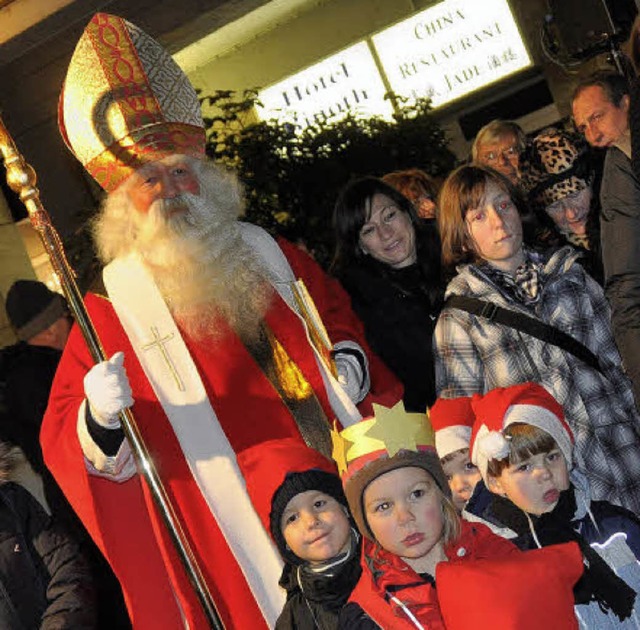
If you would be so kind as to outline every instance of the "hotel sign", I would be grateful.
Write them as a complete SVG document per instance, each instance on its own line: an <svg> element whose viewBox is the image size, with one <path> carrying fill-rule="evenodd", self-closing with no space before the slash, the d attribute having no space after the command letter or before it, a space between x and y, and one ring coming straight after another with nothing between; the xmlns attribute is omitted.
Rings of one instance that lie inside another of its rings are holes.
<svg viewBox="0 0 640 630"><path fill-rule="evenodd" d="M392 89L397 94L410 98L430 95L434 107L440 106L532 65L506 0L445 0L430 8L373 36L372 40Z"/></svg>
<svg viewBox="0 0 640 630"><path fill-rule="evenodd" d="M292 76L287 79L260 92L259 99L264 106L258 109L259 118L287 121L305 126L330 119L336 120L342 117L348 112L364 116L381 115L391 119L392 105L384 97L386 91L376 64L366 42L361 42Z"/></svg>
<svg viewBox="0 0 640 630"><path fill-rule="evenodd" d="M386 79L393 92L410 100L422 96L430 96L434 107L441 106L532 65L506 0L444 0L435 5L375 35L371 39ZM382 77L367 42L361 42L260 92L259 97L264 107L257 110L261 119L274 118L303 126L327 120L338 120L348 112L364 116L378 115L390 119L393 107L384 97L386 91Z"/></svg>

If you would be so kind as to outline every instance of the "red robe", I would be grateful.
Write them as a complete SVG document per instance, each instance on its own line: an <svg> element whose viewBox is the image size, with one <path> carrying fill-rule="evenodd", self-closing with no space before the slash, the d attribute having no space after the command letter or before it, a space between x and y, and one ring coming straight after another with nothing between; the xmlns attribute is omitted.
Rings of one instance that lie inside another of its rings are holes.
<svg viewBox="0 0 640 630"><path fill-rule="evenodd" d="M119 578L135 629L176 629L184 626L174 593L191 628L208 628L197 599L167 535L144 482L137 476L121 483L87 474L76 428L78 409L84 398L83 377L93 364L78 327L74 327L60 363L40 435L45 461ZM260 628L266 625L240 570L191 475L179 445L110 303L90 294L85 302L108 357L122 349L135 403L132 409L141 433L196 555L226 628ZM194 343L185 335L185 340L223 429L236 453L263 441L299 435L294 419L237 336L229 330L216 344ZM371 393L360 406L362 414L371 414L371 399L389 405L403 396L400 384L366 346L361 325L351 310L349 298L336 281L327 277L307 255L285 241L280 244L296 276L303 279L318 308L333 343L347 339L359 343L367 353L370 361ZM329 420L333 417L322 378L300 322L277 294L265 320L310 383Z"/></svg>

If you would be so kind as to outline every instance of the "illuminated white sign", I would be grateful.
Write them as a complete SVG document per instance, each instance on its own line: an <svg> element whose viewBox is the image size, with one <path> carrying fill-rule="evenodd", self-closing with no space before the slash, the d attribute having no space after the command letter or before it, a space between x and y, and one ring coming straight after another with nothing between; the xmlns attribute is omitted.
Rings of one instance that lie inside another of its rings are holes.
<svg viewBox="0 0 640 630"><path fill-rule="evenodd" d="M384 101L385 88L368 46L365 42L361 42L260 92L259 99L264 106L258 109L259 118L296 123L304 126L326 120L337 121L348 112L360 116L369 117L376 114L391 119L392 107L389 101Z"/></svg>
<svg viewBox="0 0 640 630"><path fill-rule="evenodd" d="M436 5L373 36L373 42L393 92L411 99L420 96L431 96L433 105L440 106L531 65L531 60L526 50L506 0L444 0Z"/></svg>

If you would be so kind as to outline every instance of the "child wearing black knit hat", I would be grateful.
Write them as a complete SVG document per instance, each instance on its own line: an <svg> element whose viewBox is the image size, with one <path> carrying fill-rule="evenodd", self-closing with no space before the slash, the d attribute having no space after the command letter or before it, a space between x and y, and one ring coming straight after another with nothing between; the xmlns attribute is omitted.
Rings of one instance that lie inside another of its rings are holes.
<svg viewBox="0 0 640 630"><path fill-rule="evenodd" d="M338 622L338 616L360 576L359 535L351 519L341 482L333 463L294 437L264 443L239 455L238 459L253 503L265 526L270 532L285 563L280 584L287 592L287 600L275 626L277 630L300 628L336 629Z"/></svg>

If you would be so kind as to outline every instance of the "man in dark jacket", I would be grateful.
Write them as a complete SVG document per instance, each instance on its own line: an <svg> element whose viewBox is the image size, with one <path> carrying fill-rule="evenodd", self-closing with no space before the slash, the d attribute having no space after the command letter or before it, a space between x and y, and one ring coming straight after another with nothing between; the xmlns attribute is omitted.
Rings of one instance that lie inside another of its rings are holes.
<svg viewBox="0 0 640 630"><path fill-rule="evenodd" d="M600 222L602 254L605 279L605 292L612 309L612 322L615 339L628 375L632 381L637 405L640 405L640 259L637 254L640 243L640 183L633 171L631 160L631 134L628 117L630 106L629 86L623 76L613 72L600 72L586 78L577 86L572 99L573 115L576 127L593 147L606 149L600 193L601 209Z"/></svg>
<svg viewBox="0 0 640 630"><path fill-rule="evenodd" d="M52 381L71 327L71 322L66 302L62 296L48 289L45 284L32 280L17 280L7 292L6 310L19 342L0 350L0 379L2 386L3 417L0 426L0 439L20 448L36 473L42 477L46 501L53 512L58 512L59 501L64 501L57 486L44 464L39 441L40 426L46 408Z"/></svg>

